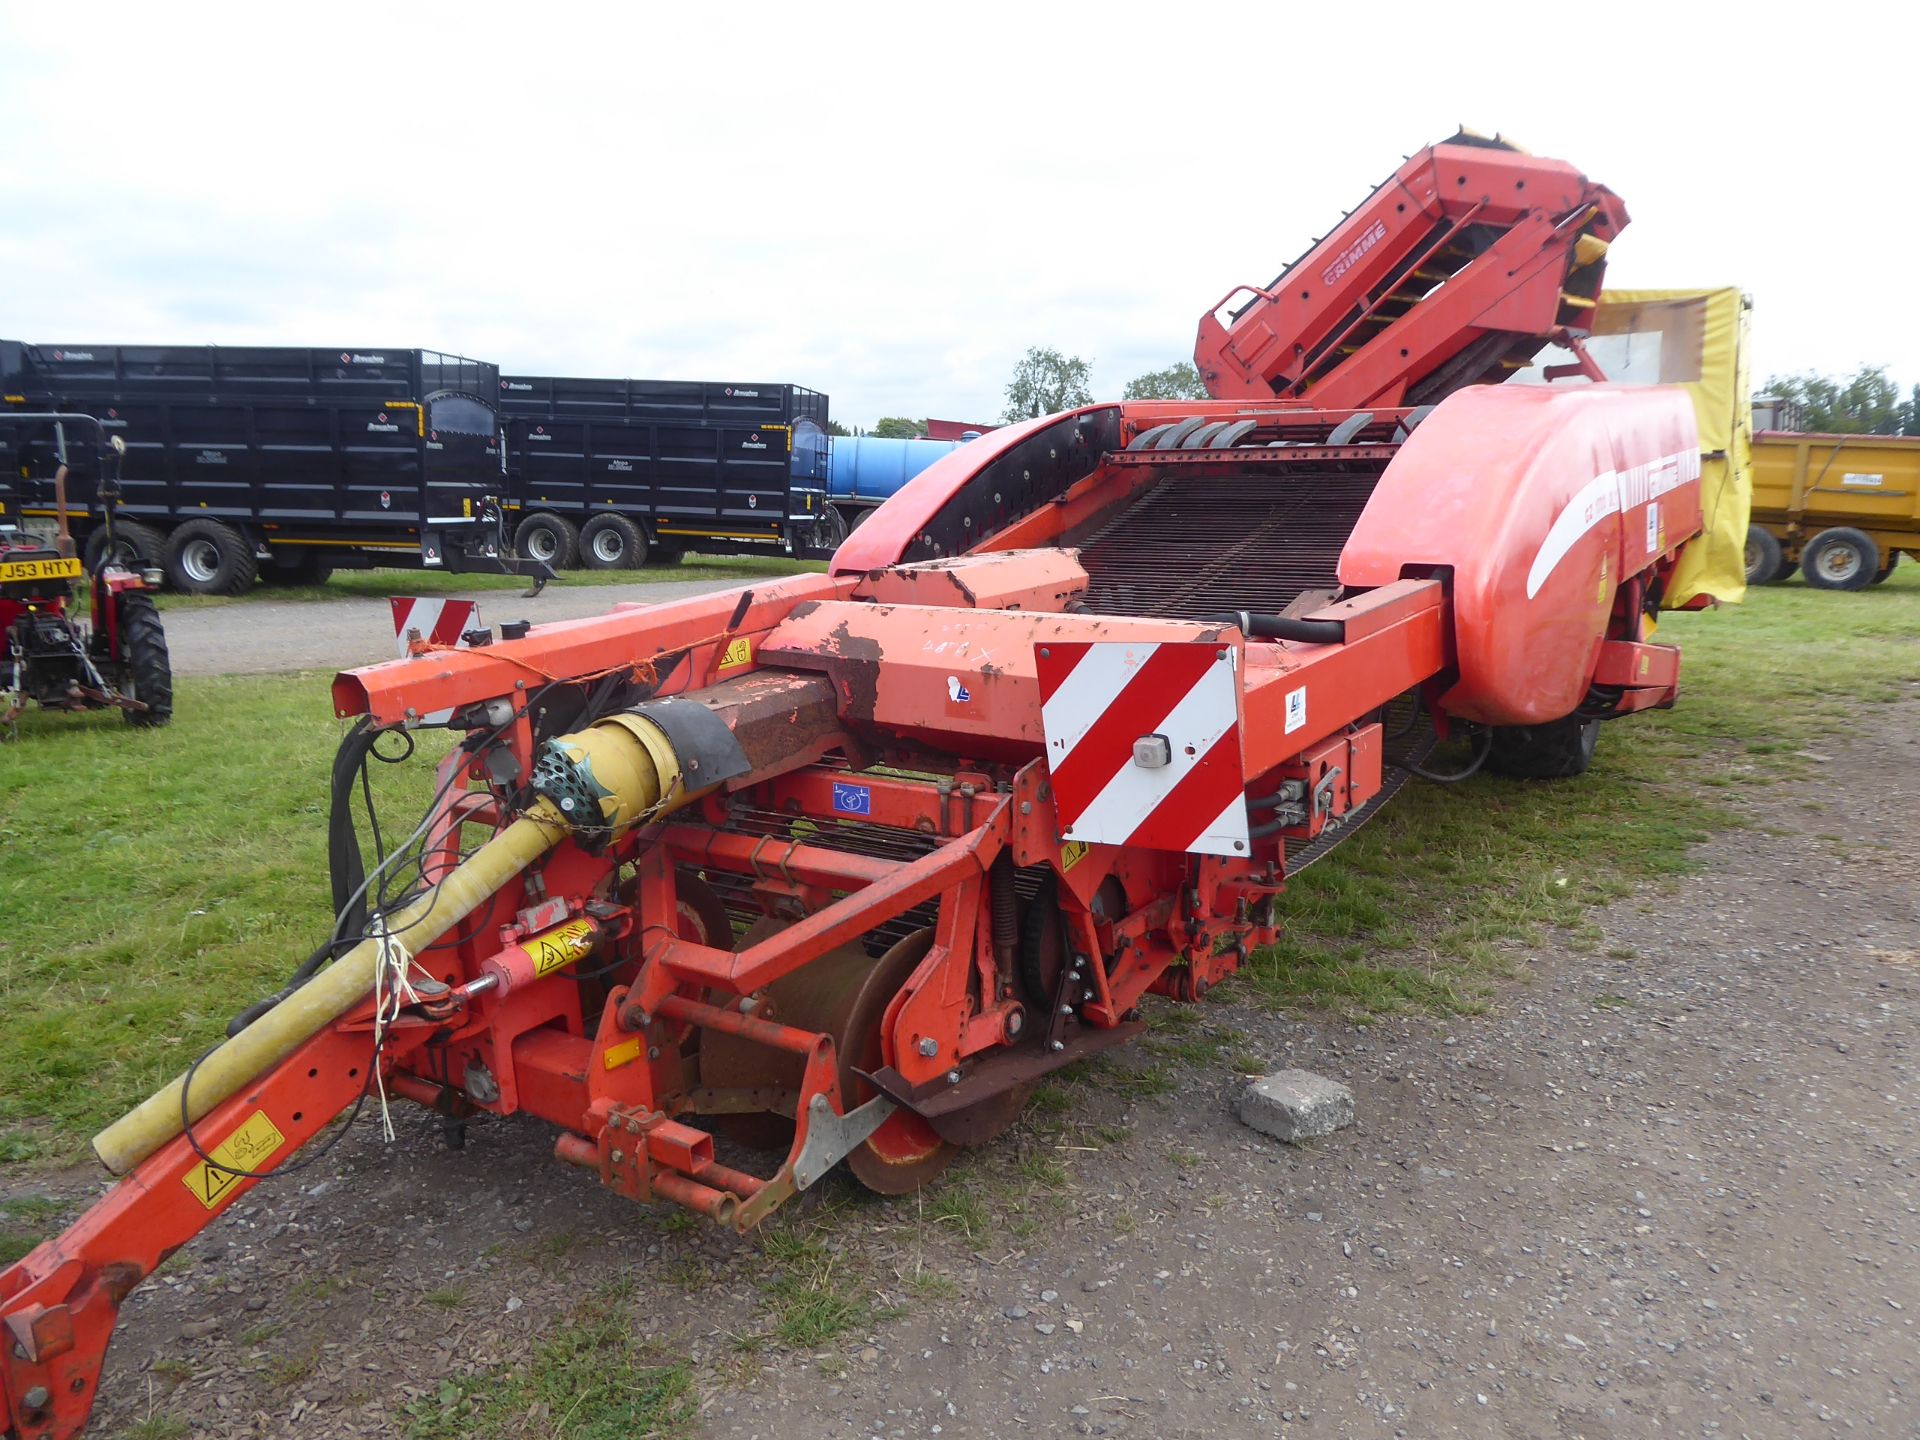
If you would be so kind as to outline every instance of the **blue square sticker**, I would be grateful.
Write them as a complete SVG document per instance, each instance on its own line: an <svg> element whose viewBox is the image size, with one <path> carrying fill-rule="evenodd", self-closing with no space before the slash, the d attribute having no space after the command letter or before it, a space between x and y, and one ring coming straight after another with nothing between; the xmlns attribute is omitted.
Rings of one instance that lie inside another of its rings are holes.
<svg viewBox="0 0 1920 1440"><path fill-rule="evenodd" d="M834 781L832 801L834 810L838 813L865 816L871 816L871 792L868 786Z"/></svg>

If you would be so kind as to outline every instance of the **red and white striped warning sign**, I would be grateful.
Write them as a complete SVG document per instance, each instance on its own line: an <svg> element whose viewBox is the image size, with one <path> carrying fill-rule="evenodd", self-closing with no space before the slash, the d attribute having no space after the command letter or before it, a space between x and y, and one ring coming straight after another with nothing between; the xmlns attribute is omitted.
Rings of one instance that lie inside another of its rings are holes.
<svg viewBox="0 0 1920 1440"><path fill-rule="evenodd" d="M423 641L436 645L459 646L464 632L479 625L477 602L436 598L390 597L398 654L403 658L408 654L411 636L416 632Z"/></svg>
<svg viewBox="0 0 1920 1440"><path fill-rule="evenodd" d="M477 602L419 597L390 597L399 657L409 656L411 640L415 634L428 643L468 649L463 633L481 626ZM421 725L443 725L452 719L452 709L427 713L416 722Z"/></svg>
<svg viewBox="0 0 1920 1440"><path fill-rule="evenodd" d="M1047 752L1063 839L1220 855L1247 855L1249 842L1241 749L1235 652L1213 643L1049 642L1035 651Z"/></svg>

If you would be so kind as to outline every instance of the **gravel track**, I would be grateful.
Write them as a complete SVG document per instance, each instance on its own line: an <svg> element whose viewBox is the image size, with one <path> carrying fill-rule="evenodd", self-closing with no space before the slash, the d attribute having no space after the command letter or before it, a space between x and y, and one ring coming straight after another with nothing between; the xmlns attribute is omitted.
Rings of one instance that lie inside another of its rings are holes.
<svg viewBox="0 0 1920 1440"><path fill-rule="evenodd" d="M167 609L164 619L174 674L185 676L251 674L340 669L391 659L396 655L391 610L385 598L294 601L254 599L227 605ZM737 579L570 586L555 582L539 597L527 599L518 591L489 590L444 597L479 601L482 621L495 626L503 621L525 618L537 623L603 614L619 602L651 603L735 588L753 582ZM395 576L394 594L407 594L405 576Z"/></svg>
<svg viewBox="0 0 1920 1440"><path fill-rule="evenodd" d="M525 1359L588 1289L625 1277L636 1330L664 1354L692 1357L702 1389L702 1433L714 1437L1001 1436L1920 1436L1920 916L1911 858L1920 850L1920 703L1876 708L1871 729L1821 748L1811 779L1743 791L1748 824L1698 851L1704 869L1594 914L1605 938L1590 952L1542 944L1514 951L1525 973L1485 1014L1455 1019L1391 1018L1363 1028L1268 1013L1225 989L1204 1009L1275 1066L1319 1069L1354 1087L1360 1120L1354 1127L1300 1150L1266 1141L1230 1118L1234 1084L1219 1068L1184 1071L1175 1094L1136 1102L1103 1084L1074 1091L1084 1121L1125 1128L1105 1149L1064 1143L1026 1123L972 1159L964 1182L990 1197L1020 1196L1016 1167L1038 1156L1069 1172L1039 1198L992 1199L994 1226L968 1240L923 1196L890 1204L830 1181L803 1199L836 1264L875 1303L906 1310L817 1348L743 1355L738 1337L765 1330L767 1260L757 1239L671 1224L551 1159L552 1132L520 1121L476 1126L463 1152L446 1152L425 1116L404 1113L401 1144L377 1142L366 1126L323 1163L249 1195L128 1304L97 1417L102 1434L155 1414L183 1417L197 1435L361 1436L404 1433L399 1408L443 1379Z"/></svg>

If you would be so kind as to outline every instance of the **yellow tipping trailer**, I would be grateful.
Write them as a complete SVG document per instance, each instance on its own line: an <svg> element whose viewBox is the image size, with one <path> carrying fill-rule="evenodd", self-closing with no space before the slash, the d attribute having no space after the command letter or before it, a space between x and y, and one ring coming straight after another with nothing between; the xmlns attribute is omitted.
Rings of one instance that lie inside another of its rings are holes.
<svg viewBox="0 0 1920 1440"><path fill-rule="evenodd" d="M1746 546L1746 573L1750 585L1782 580L1800 567L1808 584L1823 589L1858 590L1887 579L1901 553L1920 560L1920 436L1835 435L1762 430L1752 437L1751 510Z"/></svg>

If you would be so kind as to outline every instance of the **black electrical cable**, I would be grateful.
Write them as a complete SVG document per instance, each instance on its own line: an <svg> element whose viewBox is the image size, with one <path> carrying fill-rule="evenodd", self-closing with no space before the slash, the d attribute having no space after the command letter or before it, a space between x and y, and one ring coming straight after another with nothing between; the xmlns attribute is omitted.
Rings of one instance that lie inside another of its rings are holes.
<svg viewBox="0 0 1920 1440"><path fill-rule="evenodd" d="M364 771L368 753L387 763L401 763L414 753L415 743L410 733L400 732L406 747L391 755L377 751L379 736L393 732L373 728L370 717L356 719L337 751L333 767L329 821L329 868L333 891L335 922L331 936L294 969L284 987L236 1014L226 1027L229 1038L237 1035L290 996L299 986L364 937L367 921L364 893L368 882L351 813L351 795L357 778ZM524 704L472 746L478 751L498 739L554 686L565 682L554 679L530 694ZM461 773L456 767L428 802L428 814L440 803Z"/></svg>
<svg viewBox="0 0 1920 1440"><path fill-rule="evenodd" d="M1444 773L1430 771L1417 764L1408 762L1404 767L1412 774L1435 783L1444 784L1460 783L1478 773L1490 754L1493 736L1492 728L1488 727L1480 730L1476 737L1475 750L1467 766L1458 772Z"/></svg>
<svg viewBox="0 0 1920 1440"><path fill-rule="evenodd" d="M189 1097L192 1080L199 1067L219 1046L210 1047L191 1063L181 1082L181 1130L196 1155L210 1168L238 1178L259 1179L274 1175L282 1176L306 1169L321 1160L335 1148L358 1120L373 1085L384 1042L377 1042L359 1095L345 1123L323 1147L296 1162L267 1171L250 1170L232 1166L217 1160L204 1149L193 1133Z"/></svg>
<svg viewBox="0 0 1920 1440"><path fill-rule="evenodd" d="M400 731L405 747L392 755L378 750L379 737L392 731L373 728L370 716L358 719L335 753L329 824L330 875L336 904L333 935L297 967L284 988L236 1015L226 1029L231 1039L285 1000L342 949L361 943L366 925L365 891L368 883L351 814L351 792L358 777L376 847L379 908L382 912L391 872L383 848L367 770L368 755L387 763L401 763L413 755L416 743L410 732ZM195 1154L209 1167L238 1178L255 1179L294 1173L323 1159L356 1122L375 1083L384 1045L376 1040L365 1082L346 1123L322 1149L296 1163L267 1171L244 1170L215 1160L193 1134L189 1095L193 1076L219 1045L208 1048L188 1068L181 1085L181 1130ZM477 752L496 741L554 687L567 682L554 679L530 693L525 703L470 748ZM455 766L425 807L430 816L464 771ZM611 701L614 691L603 682L601 693L589 698L589 712ZM393 939L427 920L434 907L389 935ZM484 927L499 897L491 894L480 922ZM420 849L414 858L423 884L426 851ZM344 938L350 916L358 919L356 939ZM445 936L424 948L430 950L445 942Z"/></svg>

